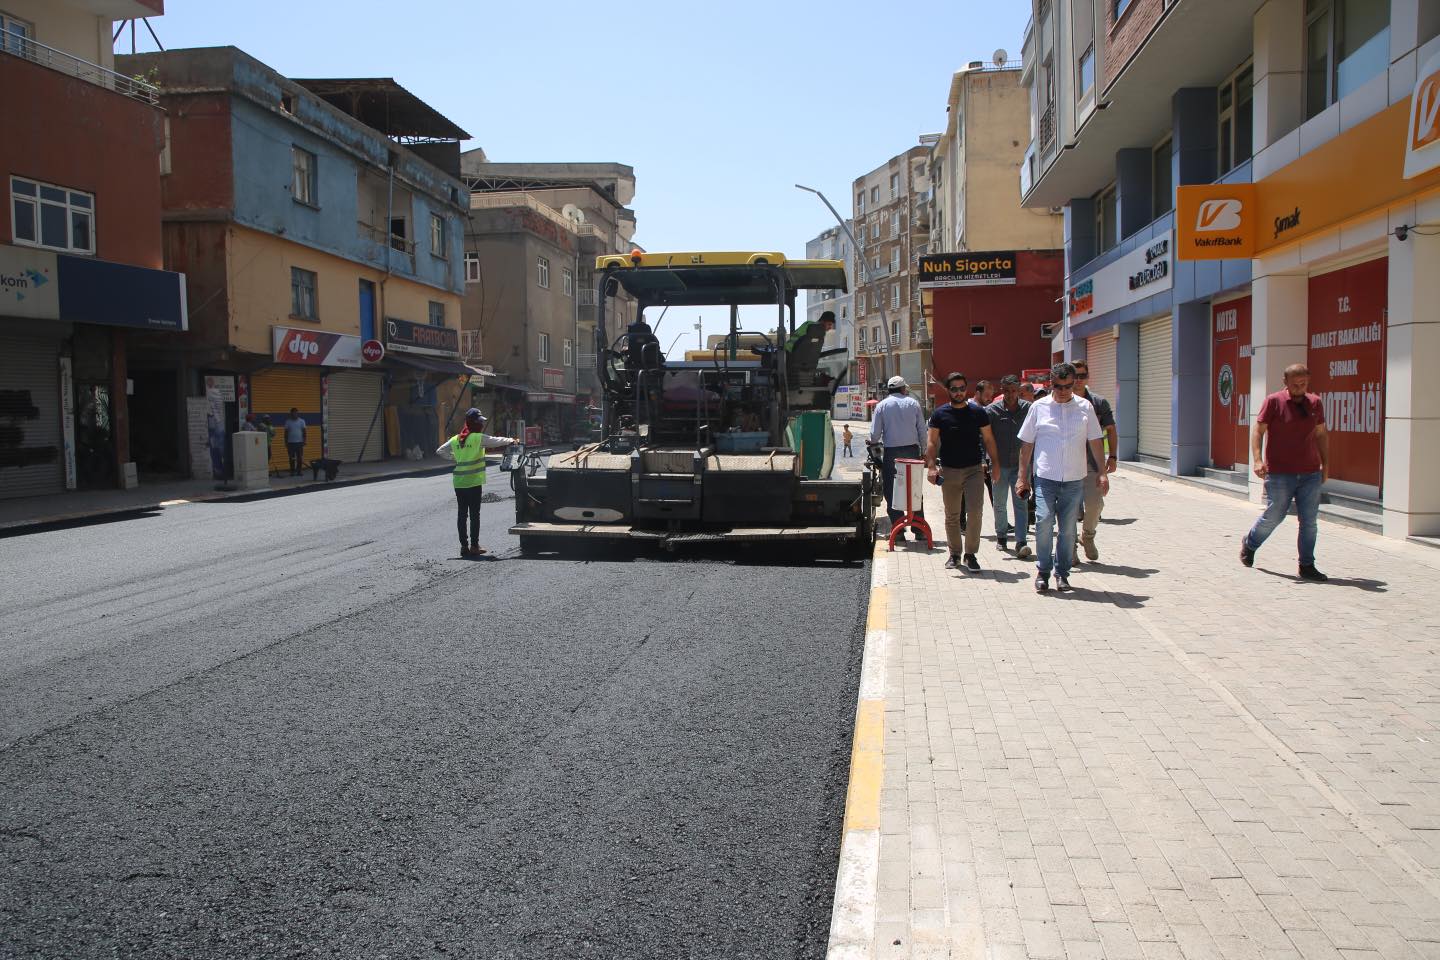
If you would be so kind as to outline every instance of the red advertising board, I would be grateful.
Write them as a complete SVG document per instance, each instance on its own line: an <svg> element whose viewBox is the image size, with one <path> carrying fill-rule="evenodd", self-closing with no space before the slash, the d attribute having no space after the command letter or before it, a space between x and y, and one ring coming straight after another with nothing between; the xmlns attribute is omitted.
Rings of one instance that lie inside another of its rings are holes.
<svg viewBox="0 0 1440 960"><path fill-rule="evenodd" d="M1384 258L1310 278L1308 308L1308 358L1311 391L1321 396L1329 438L1331 478L1377 487L1381 484L1388 262Z"/></svg>
<svg viewBox="0 0 1440 960"><path fill-rule="evenodd" d="M273 359L278 363L303 365L357 368L361 367L361 342L360 337L307 329L273 326L272 331Z"/></svg>
<svg viewBox="0 0 1440 960"><path fill-rule="evenodd" d="M1211 446L1211 460L1217 468L1229 468L1248 462L1248 442L1250 419L1250 385L1252 346L1251 333L1252 298L1246 297L1212 305Z"/></svg>

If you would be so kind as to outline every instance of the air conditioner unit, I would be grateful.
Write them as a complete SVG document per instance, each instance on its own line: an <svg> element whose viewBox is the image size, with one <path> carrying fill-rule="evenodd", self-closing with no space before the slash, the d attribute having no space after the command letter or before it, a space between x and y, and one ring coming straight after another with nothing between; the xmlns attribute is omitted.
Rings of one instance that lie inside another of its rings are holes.
<svg viewBox="0 0 1440 960"><path fill-rule="evenodd" d="M1044 323L1040 324L1040 330L1041 338L1048 341L1053 339L1061 326L1061 322L1057 321L1056 322Z"/></svg>

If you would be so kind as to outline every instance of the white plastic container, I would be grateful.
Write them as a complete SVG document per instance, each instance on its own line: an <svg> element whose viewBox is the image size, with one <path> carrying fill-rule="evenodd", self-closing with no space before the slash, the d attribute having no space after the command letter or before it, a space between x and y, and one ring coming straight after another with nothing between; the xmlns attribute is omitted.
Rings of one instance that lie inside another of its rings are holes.
<svg viewBox="0 0 1440 960"><path fill-rule="evenodd" d="M924 484L926 476L924 460L912 458L896 458L895 463L896 472L892 494L892 508L907 513L914 513L923 509Z"/></svg>

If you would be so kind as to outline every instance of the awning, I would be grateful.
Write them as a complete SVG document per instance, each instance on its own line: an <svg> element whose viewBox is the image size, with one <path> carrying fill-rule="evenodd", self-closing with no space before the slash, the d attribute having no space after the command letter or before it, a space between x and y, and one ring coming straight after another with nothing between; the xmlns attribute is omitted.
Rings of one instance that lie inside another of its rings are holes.
<svg viewBox="0 0 1440 960"><path fill-rule="evenodd" d="M525 399L531 403L556 403L573 404L577 398L572 394L536 391L527 391Z"/></svg>
<svg viewBox="0 0 1440 960"><path fill-rule="evenodd" d="M485 371L456 359L403 354L394 352L386 354L386 359L396 363L424 371L459 376L469 376L477 378L494 377L495 373Z"/></svg>

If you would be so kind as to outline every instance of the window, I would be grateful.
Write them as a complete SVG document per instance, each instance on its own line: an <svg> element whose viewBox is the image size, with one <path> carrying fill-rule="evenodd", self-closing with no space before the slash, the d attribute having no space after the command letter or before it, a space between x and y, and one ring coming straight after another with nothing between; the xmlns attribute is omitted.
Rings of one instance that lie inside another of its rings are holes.
<svg viewBox="0 0 1440 960"><path fill-rule="evenodd" d="M29 43L34 39L34 30L32 25L25 21L19 20L8 14L0 12L0 50L19 56L32 57L34 52Z"/></svg>
<svg viewBox="0 0 1440 960"><path fill-rule="evenodd" d="M900 323L897 319L891 322L891 330L890 334L891 338L891 344L896 346L900 345Z"/></svg>
<svg viewBox="0 0 1440 960"><path fill-rule="evenodd" d="M1091 89L1094 84L1094 47L1092 43L1081 56L1078 63L1077 75L1077 99L1083 98Z"/></svg>
<svg viewBox="0 0 1440 960"><path fill-rule="evenodd" d="M866 343L866 328L860 326L857 331L857 345L862 351Z"/></svg>
<svg viewBox="0 0 1440 960"><path fill-rule="evenodd" d="M898 173L890 174L889 185L890 191L889 196L891 200L898 199L899 191L900 178Z"/></svg>
<svg viewBox="0 0 1440 960"><path fill-rule="evenodd" d="M550 266L548 258L542 257L537 257L537 282L540 287L545 288L549 288L550 284L549 270Z"/></svg>
<svg viewBox="0 0 1440 960"><path fill-rule="evenodd" d="M410 245L408 241L408 219L401 216L390 218L390 243L391 247L404 253L409 253Z"/></svg>
<svg viewBox="0 0 1440 960"><path fill-rule="evenodd" d="M314 154L297 146L292 146L292 196L295 201L311 206L318 206L317 160Z"/></svg>
<svg viewBox="0 0 1440 960"><path fill-rule="evenodd" d="M1218 172L1223 175L1250 158L1253 151L1253 67L1248 65L1224 81L1218 92Z"/></svg>
<svg viewBox="0 0 1440 960"><path fill-rule="evenodd" d="M430 326L445 327L445 306L444 302L428 301L428 321Z"/></svg>
<svg viewBox="0 0 1440 960"><path fill-rule="evenodd" d="M872 239L878 239L880 235L880 221L878 218L872 221L870 235Z"/></svg>
<svg viewBox="0 0 1440 960"><path fill-rule="evenodd" d="M1389 0L1305 0L1305 118L1311 118L1387 69L1389 62Z"/></svg>
<svg viewBox="0 0 1440 960"><path fill-rule="evenodd" d="M879 186L873 186L870 191L870 200L873 205L879 202Z"/></svg>
<svg viewBox="0 0 1440 960"><path fill-rule="evenodd" d="M1114 22L1118 23L1125 12L1132 4L1132 0L1115 0L1114 5Z"/></svg>
<svg viewBox="0 0 1440 960"><path fill-rule="evenodd" d="M871 328L872 334L872 346L877 348L882 346L881 326L876 325Z"/></svg>
<svg viewBox="0 0 1440 960"><path fill-rule="evenodd" d="M848 256L848 241L842 241L840 251L840 259L846 259Z"/></svg>
<svg viewBox="0 0 1440 960"><path fill-rule="evenodd" d="M550 362L550 339L549 334L540 332L538 340L538 360L543 363Z"/></svg>
<svg viewBox="0 0 1440 960"><path fill-rule="evenodd" d="M565 267L562 271L562 280L563 292L566 297L574 297L574 275L571 268Z"/></svg>
<svg viewBox="0 0 1440 960"><path fill-rule="evenodd" d="M893 271L898 271L900 268L900 260L901 252L899 244L892 246L890 268Z"/></svg>
<svg viewBox="0 0 1440 960"><path fill-rule="evenodd" d="M1102 253L1114 247L1118 241L1118 227L1117 220L1118 212L1115 186L1112 184L1094 198L1095 214L1095 234L1097 246L1097 253Z"/></svg>
<svg viewBox="0 0 1440 960"><path fill-rule="evenodd" d="M985 324L972 324L970 327L970 334L973 336L985 336L987 329Z"/></svg>
<svg viewBox="0 0 1440 960"><path fill-rule="evenodd" d="M15 243L64 251L93 254L95 250L94 215L94 198L91 194L16 177L10 179L12 200L12 230Z"/></svg>
<svg viewBox="0 0 1440 960"><path fill-rule="evenodd" d="M1155 219L1173 209L1173 188L1172 165L1173 141L1169 137L1154 149L1152 156L1152 214Z"/></svg>
<svg viewBox="0 0 1440 960"><path fill-rule="evenodd" d="M447 237L444 219L440 215L432 213L430 217L430 242L432 255L441 259L448 259L448 252Z"/></svg>
<svg viewBox="0 0 1440 960"><path fill-rule="evenodd" d="M574 365L574 345L573 340L566 337L563 341L563 365L567 367Z"/></svg>
<svg viewBox="0 0 1440 960"><path fill-rule="evenodd" d="M897 284L892 284L890 288L890 305L892 309L900 307L900 286Z"/></svg>
<svg viewBox="0 0 1440 960"><path fill-rule="evenodd" d="M480 260L478 252L472 251L467 251L464 256L464 269L465 279L467 283L472 283L479 282L480 278Z"/></svg>
<svg viewBox="0 0 1440 960"><path fill-rule="evenodd" d="M280 109L285 113L292 116L295 114L295 101L293 95L289 94L282 94L279 101Z"/></svg>
<svg viewBox="0 0 1440 960"><path fill-rule="evenodd" d="M880 295L878 290L872 290L870 294L870 305L872 310L878 310L880 306Z"/></svg>
<svg viewBox="0 0 1440 960"><path fill-rule="evenodd" d="M842 305L840 309L840 314L839 318L842 323L848 319L848 309L846 306Z"/></svg>
<svg viewBox="0 0 1440 960"><path fill-rule="evenodd" d="M900 232L900 211L894 210L891 215L890 231L892 236L898 236Z"/></svg>
<svg viewBox="0 0 1440 960"><path fill-rule="evenodd" d="M872 271L878 271L880 268L880 258L879 254L873 254L871 260L871 267Z"/></svg>
<svg viewBox="0 0 1440 960"><path fill-rule="evenodd" d="M318 321L317 296L317 273L292 266L292 305L291 314L292 318L313 321Z"/></svg>
<svg viewBox="0 0 1440 960"><path fill-rule="evenodd" d="M863 213L865 209L865 194L863 190L856 193L856 209L858 213Z"/></svg>

